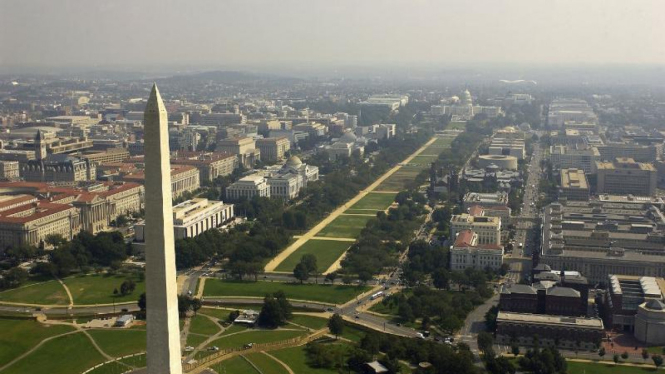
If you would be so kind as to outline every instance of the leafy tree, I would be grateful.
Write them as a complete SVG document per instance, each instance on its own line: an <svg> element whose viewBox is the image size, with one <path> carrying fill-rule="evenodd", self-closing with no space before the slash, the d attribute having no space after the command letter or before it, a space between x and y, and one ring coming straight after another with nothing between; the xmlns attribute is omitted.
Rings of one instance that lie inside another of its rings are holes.
<svg viewBox="0 0 665 374"><path fill-rule="evenodd" d="M130 279L125 279L120 286L120 295L125 296L132 293L135 289L136 285L134 281Z"/></svg>
<svg viewBox="0 0 665 374"><path fill-rule="evenodd" d="M480 332L477 336L477 341L478 347L481 352L486 353L492 351L493 349L494 340L491 334L488 333L483 331L484 332Z"/></svg>
<svg viewBox="0 0 665 374"><path fill-rule="evenodd" d="M606 353L606 351L604 347L601 347L598 352L599 357L603 358Z"/></svg>
<svg viewBox="0 0 665 374"><path fill-rule="evenodd" d="M367 332L361 340L359 344L362 349L373 355L378 354L380 349L380 339L377 333L371 332Z"/></svg>
<svg viewBox="0 0 665 374"><path fill-rule="evenodd" d="M146 300L146 294L144 291L139 297L138 302L138 306L142 312L145 312L146 310L147 305Z"/></svg>
<svg viewBox="0 0 665 374"><path fill-rule="evenodd" d="M663 357L659 355L652 355L651 357L654 364L656 368L659 368L663 363Z"/></svg>
<svg viewBox="0 0 665 374"><path fill-rule="evenodd" d="M625 351L621 354L621 358L625 360L627 360L629 357L629 355L627 351Z"/></svg>
<svg viewBox="0 0 665 374"><path fill-rule="evenodd" d="M296 265L293 271L293 274L296 279L300 280L301 284L308 279L309 279L309 272L307 268L306 264L305 264L301 262L297 264Z"/></svg>
<svg viewBox="0 0 665 374"><path fill-rule="evenodd" d="M331 316L331 317L328 322L328 327L331 333L335 335L337 340L337 337L343 333L344 327L344 321L342 317L337 313L336 313Z"/></svg>
<svg viewBox="0 0 665 374"><path fill-rule="evenodd" d="M513 353L514 357L517 357L518 354L519 356L520 350L519 346L515 343L514 342L511 346L511 352Z"/></svg>
<svg viewBox="0 0 665 374"><path fill-rule="evenodd" d="M327 274L326 273L325 280L331 283L332 285L334 282L336 278L337 280L338 274L337 272L336 272L331 272Z"/></svg>
<svg viewBox="0 0 665 374"><path fill-rule="evenodd" d="M648 351L647 349L643 349L641 353L641 355L644 361L646 361L649 357L650 356Z"/></svg>
<svg viewBox="0 0 665 374"><path fill-rule="evenodd" d="M202 304L201 299L197 298L192 298L191 301L191 308L195 315L196 315L198 311L202 306Z"/></svg>
<svg viewBox="0 0 665 374"><path fill-rule="evenodd" d="M282 292L278 292L272 295L267 295L264 299L264 303L258 318L258 322L259 326L267 328L276 328L285 324L290 317L291 319L291 307L285 296Z"/></svg>
<svg viewBox="0 0 665 374"><path fill-rule="evenodd" d="M620 360L620 356L618 354L614 354L613 356L613 360L616 365Z"/></svg>
<svg viewBox="0 0 665 374"><path fill-rule="evenodd" d="M239 310L235 310L230 312L227 318L228 322L233 322L240 315L240 311Z"/></svg>

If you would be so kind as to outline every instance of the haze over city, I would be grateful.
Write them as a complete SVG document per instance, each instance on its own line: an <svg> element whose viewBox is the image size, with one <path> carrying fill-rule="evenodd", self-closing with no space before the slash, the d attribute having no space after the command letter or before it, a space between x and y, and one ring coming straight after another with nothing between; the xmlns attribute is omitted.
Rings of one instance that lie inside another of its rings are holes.
<svg viewBox="0 0 665 374"><path fill-rule="evenodd" d="M319 1L288 0L278 1L184 1L164 0L91 2L83 0L49 1L5 1L0 2L0 20L2 24L0 65L16 67L97 67L108 68L180 66L194 68L284 67L290 65L307 67L348 66L449 66L505 64L537 65L614 64L665 64L665 44L661 42L665 31L665 3L657 0L629 2L616 0L554 1L502 0L452 1L417 0Z"/></svg>

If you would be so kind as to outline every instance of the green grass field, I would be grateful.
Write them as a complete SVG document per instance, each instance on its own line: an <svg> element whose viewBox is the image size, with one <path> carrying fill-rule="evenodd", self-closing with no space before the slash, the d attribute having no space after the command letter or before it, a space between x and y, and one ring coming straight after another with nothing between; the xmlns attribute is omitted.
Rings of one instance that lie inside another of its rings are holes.
<svg viewBox="0 0 665 374"><path fill-rule="evenodd" d="M359 342L365 335L367 333L363 330L351 324L347 323L345 323L343 331L341 335L340 336L354 342Z"/></svg>
<svg viewBox="0 0 665 374"><path fill-rule="evenodd" d="M188 334L186 343L188 346L197 347L203 343L204 341L208 339L208 337L206 336L196 335L189 333L191 334Z"/></svg>
<svg viewBox="0 0 665 374"><path fill-rule="evenodd" d="M60 283L55 280L45 282L39 283L35 283L25 286L0 292L0 301L44 305L69 305L69 299L65 290Z"/></svg>
<svg viewBox="0 0 665 374"><path fill-rule="evenodd" d="M267 294L276 292L280 290L284 291L288 298L302 300L316 301L337 304L342 304L362 293L370 288L366 287L340 285L302 284L292 283L270 282L261 282L229 281L208 279L205 285L204 296L208 297L213 296L244 296L263 297Z"/></svg>
<svg viewBox="0 0 665 374"><path fill-rule="evenodd" d="M433 155L435 156L417 156L412 159L409 163L410 164L417 164L421 166L422 167L429 167L431 163L438 159L438 155Z"/></svg>
<svg viewBox="0 0 665 374"><path fill-rule="evenodd" d="M361 230L365 227L367 222L374 217L365 216L340 215L318 233L317 236L324 237L354 238L357 238L360 234Z"/></svg>
<svg viewBox="0 0 665 374"><path fill-rule="evenodd" d="M384 210L388 208L394 201L396 194L388 193L372 193L370 192L356 203L349 208L350 209L365 209ZM367 211L368 214L373 212ZM346 211L348 214L348 210Z"/></svg>
<svg viewBox="0 0 665 374"><path fill-rule="evenodd" d="M88 330L89 333L104 352L116 358L132 354L146 351L146 331L140 330L116 329L100 329L96 330Z"/></svg>
<svg viewBox="0 0 665 374"><path fill-rule="evenodd" d="M352 243L335 241L320 240L310 239L278 265L275 271L292 272L297 263L298 263L303 255L308 254L313 254L317 259L317 264L319 272L323 272L329 267L349 248Z"/></svg>
<svg viewBox="0 0 665 374"><path fill-rule="evenodd" d="M329 319L306 315L300 315L294 314L290 321L296 324L317 330L326 327Z"/></svg>
<svg viewBox="0 0 665 374"><path fill-rule="evenodd" d="M95 349L89 339L82 333L76 333L56 338L46 343L26 357L4 370L2 374L50 373L48 374L72 374L80 373L95 365L105 361L101 354Z"/></svg>
<svg viewBox="0 0 665 374"><path fill-rule="evenodd" d="M75 330L70 326L55 326L43 325L37 322L30 320L20 320L0 319L0 366L3 366L15 358L28 351L42 340L52 336L63 334Z"/></svg>
<svg viewBox="0 0 665 374"><path fill-rule="evenodd" d="M585 363L568 361L567 364L568 370L568 374L640 374L655 373L656 371L653 365L643 367L645 368L624 366L617 366L611 363L606 364L604 363ZM648 363L653 363L649 359Z"/></svg>
<svg viewBox="0 0 665 374"><path fill-rule="evenodd" d="M304 335L307 333L301 330L254 330L233 335L225 336L219 338L208 344L208 346L217 346L221 349L242 347L246 344L251 343L258 344L275 342L285 340Z"/></svg>
<svg viewBox="0 0 665 374"><path fill-rule="evenodd" d="M255 368L242 357L238 356L229 359L221 362L210 367L218 373L235 374L260 374Z"/></svg>
<svg viewBox="0 0 665 374"><path fill-rule="evenodd" d="M407 183L413 181L418 174L423 170L427 168L427 165L422 168L403 167L381 183L376 189L378 191L398 191L403 190Z"/></svg>
<svg viewBox="0 0 665 374"><path fill-rule="evenodd" d="M218 320L225 321L227 320L230 313L230 310L211 308L202 308L197 312L200 314L205 314L209 316L217 318Z"/></svg>
<svg viewBox="0 0 665 374"><path fill-rule="evenodd" d="M213 335L220 331L220 325L219 325L208 318L202 315L197 315L192 318L190 324L190 332L192 333L206 335Z"/></svg>
<svg viewBox="0 0 665 374"><path fill-rule="evenodd" d="M120 275L115 276L109 275L88 275L86 276L79 276L67 278L63 280L70 290L75 304L79 305L100 304L109 304L113 303L113 292L115 288L119 289L123 281L130 276ZM133 278L136 283L136 288L134 292L123 297L119 296L115 298L115 303L130 302L134 302L138 299L139 295L145 291L145 283Z"/></svg>
<svg viewBox="0 0 665 374"><path fill-rule="evenodd" d="M125 373L128 369L128 367L116 362L110 362L93 370L88 373L91 374L120 374Z"/></svg>
<svg viewBox="0 0 665 374"><path fill-rule="evenodd" d="M446 127L446 129L450 130L454 129L461 130L465 130L466 126L466 122L450 122Z"/></svg>
<svg viewBox="0 0 665 374"><path fill-rule="evenodd" d="M333 369L316 368L310 367L307 363L306 353L305 353L304 346L288 348L271 352L271 354L281 360L291 368L295 374L337 374L337 371Z"/></svg>
<svg viewBox="0 0 665 374"><path fill-rule="evenodd" d="M246 359L250 360L254 365L260 369L263 374L288 374L288 371L279 363L272 358L262 353L252 353L245 355Z"/></svg>

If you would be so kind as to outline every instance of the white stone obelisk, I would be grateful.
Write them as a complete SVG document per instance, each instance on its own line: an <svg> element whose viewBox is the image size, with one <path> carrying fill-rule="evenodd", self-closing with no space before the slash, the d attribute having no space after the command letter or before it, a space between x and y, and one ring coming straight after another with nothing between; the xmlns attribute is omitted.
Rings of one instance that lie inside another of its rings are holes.
<svg viewBox="0 0 665 374"><path fill-rule="evenodd" d="M175 260L169 144L167 112L155 83L152 88L147 104L144 117L145 179L145 229L147 332L147 374L182 374Z"/></svg>

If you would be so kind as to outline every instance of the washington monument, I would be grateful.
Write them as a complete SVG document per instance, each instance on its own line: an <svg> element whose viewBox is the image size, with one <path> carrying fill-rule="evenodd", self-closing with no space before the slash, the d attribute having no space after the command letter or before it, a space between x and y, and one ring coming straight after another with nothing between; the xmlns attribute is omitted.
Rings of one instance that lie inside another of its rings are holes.
<svg viewBox="0 0 665 374"><path fill-rule="evenodd" d="M147 374L182 374L176 276L172 204L167 113L161 97L156 85L153 85L144 114L145 162L145 229L147 320Z"/></svg>

